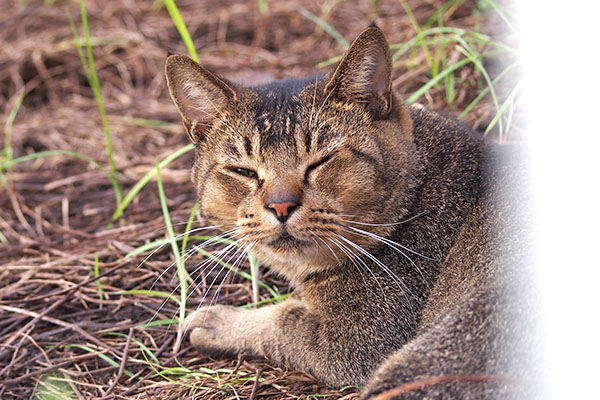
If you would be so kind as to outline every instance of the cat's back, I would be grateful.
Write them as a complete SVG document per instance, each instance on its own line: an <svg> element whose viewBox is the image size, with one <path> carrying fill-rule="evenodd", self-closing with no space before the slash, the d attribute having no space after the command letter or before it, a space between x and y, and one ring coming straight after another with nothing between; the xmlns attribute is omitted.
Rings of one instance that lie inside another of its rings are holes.
<svg viewBox="0 0 600 400"><path fill-rule="evenodd" d="M422 224L419 228L431 238L430 243L452 237L446 244L447 251L440 251L439 274L427 299L415 338L388 359L376 374L367 391L370 395L434 376L442 377L448 381L408 392L402 398L441 398L462 397L467 392L474 398L523 398L530 388L509 377L521 376L531 369L532 324L527 271L531 236L529 231L530 221L526 183L526 157L520 145L503 145L490 141L453 120L418 107L412 107L410 111L421 165L420 176L421 188L416 202L435 215L440 224ZM437 232L452 224L454 228L436 236Z"/></svg>
<svg viewBox="0 0 600 400"><path fill-rule="evenodd" d="M413 119L415 140L422 160L421 180L425 189L431 193L429 206L433 209L444 210L444 217L439 219L448 223L457 218L459 213L452 206L462 200L462 221L448 250L440 261L440 274L424 315L425 322L432 308L435 312L458 303L459 297L468 297L471 290L496 285L509 285L505 280L525 262L530 238L528 231L530 220L527 191L526 156L523 145L517 144L499 144L451 119L418 107L411 107L411 115Z"/></svg>

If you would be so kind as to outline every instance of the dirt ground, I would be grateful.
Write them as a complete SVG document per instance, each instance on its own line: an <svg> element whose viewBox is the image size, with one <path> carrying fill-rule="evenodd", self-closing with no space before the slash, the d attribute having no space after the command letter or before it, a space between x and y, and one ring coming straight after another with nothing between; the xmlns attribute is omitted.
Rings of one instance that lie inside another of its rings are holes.
<svg viewBox="0 0 600 400"><path fill-rule="evenodd" d="M62 155L34 159L3 171L0 186L0 399L29 399L49 383L73 398L161 399L310 398L356 398L356 388L328 389L303 372L291 371L260 359L213 359L197 353L185 342L175 354L176 325L139 327L145 323L177 317L177 303L156 296L122 293L131 290L177 291L178 282L170 247L125 258L132 249L165 237L166 232L155 179L150 182L109 228L116 205L113 187L103 172L80 158ZM0 3L0 123L4 126L18 97L25 95L10 134L13 158L48 150L67 150L82 154L109 168L101 116L80 61L66 14L68 10L82 35L79 1L15 1L5 0ZM299 11L302 7L321 17L349 41L375 19L392 43L404 43L416 33L400 1L268 1L268 13L259 12L258 2L183 0L177 2L204 66L226 77L251 84L288 76L300 76L326 71L317 64L345 50ZM86 1L98 76L107 113L119 183L126 194L158 162L189 143L167 91L163 74L166 53L188 53L162 1ZM182 232L195 201L189 177L190 151L160 171L176 235ZM481 76L471 64L457 70L456 101L448 107L443 86L432 88L419 102L430 108L456 117L481 91ZM508 41L512 40L495 12L478 12L476 1L459 1L444 14L444 25L476 29ZM406 97L430 80L422 50L412 54L414 67L398 66L394 72L394 88ZM239 306L252 302L250 282L239 275L214 272L211 278L223 283L215 301ZM466 116L463 122L474 129L484 129L496 113L488 96ZM409 5L421 25L445 2L438 0L410 1ZM286 294L286 283L262 268L261 280ZM196 254L187 263L190 272L204 257ZM201 294L190 296L188 310L198 305ZM498 70L491 59L485 61L493 79ZM456 51L447 48L449 61L457 58ZM260 290L261 300L271 297L267 290ZM218 294L204 285L198 291ZM99 278L93 274L97 257ZM511 89L498 89L501 98ZM203 236L217 233L203 230Z"/></svg>

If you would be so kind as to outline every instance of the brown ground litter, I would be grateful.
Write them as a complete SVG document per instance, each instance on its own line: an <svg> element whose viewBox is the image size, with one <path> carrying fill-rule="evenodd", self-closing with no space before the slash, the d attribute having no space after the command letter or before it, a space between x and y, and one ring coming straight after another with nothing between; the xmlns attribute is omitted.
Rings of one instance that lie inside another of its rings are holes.
<svg viewBox="0 0 600 400"><path fill-rule="evenodd" d="M352 399L357 389L335 390L326 388L305 373L290 371L257 359L222 360L205 357L192 350L186 342L177 354L173 354L177 328L162 326L139 328L139 324L177 317L177 304L152 295L122 294L127 290L177 291L178 282L169 245L142 262L150 252L124 259L128 251L166 236L155 180L147 185L112 227L107 228L116 205L111 182L94 166L76 157L54 156L29 161L4 172L0 184L0 368L0 399L31 399L43 380L76 398L159 399L311 398ZM66 12L70 10L78 28L82 24L77 1L21 1L0 1L0 123L4 124L17 98L26 95L12 129L13 157L49 150L77 151L109 168L99 111L75 48ZM399 1L269 1L269 15L260 14L256 2L183 0L177 2L204 65L225 77L251 83L287 76L300 76L319 72L318 63L343 52L343 48L299 12L301 6L324 18L349 41L375 19L393 44L405 42L416 34ZM163 68L166 52L187 54L186 48L161 1L86 1L97 67L112 138L119 183L126 192L162 159L189 142L165 87ZM195 201L188 175L192 155L188 153L160 171L176 233L181 233ZM443 85L433 89L419 101L428 107L455 116L479 93L481 77L470 64L455 74L463 80L456 87L456 102L448 108ZM446 14L446 25L473 29L479 23L483 31L511 41L501 20L491 13L474 16L477 1L459 1ZM236 275L212 272L208 280L224 281L220 292L210 288L207 299L215 295L219 303L242 305L251 302L250 282ZM396 67L394 86L400 94L409 95L428 81L422 50L414 53L415 68ZM465 118L466 125L482 130L496 113L488 97ZM407 2L422 25L444 1L438 0ZM261 280L285 293L285 282L263 269ZM160 369L174 368L158 376L143 346L159 359ZM103 295L100 299L93 268L97 256ZM196 254L187 262L189 271L204 259ZM198 306L201 294L190 297L188 309ZM499 87L500 98L504 100L511 88ZM490 60L485 62L492 75L499 71ZM448 48L449 60L457 59L456 51ZM270 293L261 289L261 299L268 299ZM223 245L208 248L213 253ZM161 122L152 126L147 119ZM195 374L185 373L183 365Z"/></svg>

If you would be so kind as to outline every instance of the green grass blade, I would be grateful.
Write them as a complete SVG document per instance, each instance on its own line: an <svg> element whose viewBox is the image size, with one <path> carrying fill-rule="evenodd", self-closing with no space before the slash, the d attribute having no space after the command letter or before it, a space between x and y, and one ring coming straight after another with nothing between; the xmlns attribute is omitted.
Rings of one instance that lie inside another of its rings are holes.
<svg viewBox="0 0 600 400"><path fill-rule="evenodd" d="M460 1L461 2L465 0L450 0L442 4L423 26L424 31L425 30L431 27L437 21L441 18L443 13L451 7L455 5L458 1Z"/></svg>
<svg viewBox="0 0 600 400"><path fill-rule="evenodd" d="M88 352L96 354L99 358L103 360L113 367L120 367L119 363L117 362L107 355L87 346L78 344L72 344L70 345L65 345L64 348L78 348ZM123 371L127 376L132 377L135 375L132 372L125 368ZM138 379L142 379L140 376Z"/></svg>
<svg viewBox="0 0 600 400"><path fill-rule="evenodd" d="M136 339L134 339L134 340L138 345L143 352L148 354L157 365L160 365L160 362L157 356L144 344L140 341Z"/></svg>
<svg viewBox="0 0 600 400"><path fill-rule="evenodd" d="M412 24L417 34L417 42L422 43L423 37L423 31L415 17L406 1L407 0L398 0L404 9ZM433 60L427 45L422 44L421 47L423 50L428 65L432 73L432 77L438 76L437 75L436 71L437 67L433 64Z"/></svg>
<svg viewBox="0 0 600 400"><path fill-rule="evenodd" d="M302 7L300 7L298 11L304 16L310 20L326 32L341 46L345 49L348 49L350 46L349 42L345 40L346 39L329 24L308 10Z"/></svg>
<svg viewBox="0 0 600 400"><path fill-rule="evenodd" d="M431 77L435 77L439 72L440 65L444 60L446 56L446 46L443 44L438 45L440 46L436 46L434 53L432 62ZM442 67L446 68L446 65L442 65Z"/></svg>
<svg viewBox="0 0 600 400"><path fill-rule="evenodd" d="M72 34L74 38L74 43L76 47L84 72L91 86L93 79L90 74L89 67L85 54L81 45L82 41L79 35L70 11L67 8L67 15L70 27L71 27Z"/></svg>
<svg viewBox="0 0 600 400"><path fill-rule="evenodd" d="M455 95L455 80L454 73L450 73L444 77L444 83L446 94L446 100L448 105L452 105ZM436 54L436 61L439 57L443 69L448 68L448 61L446 51L446 44L442 44L437 46L435 54ZM437 60L435 64L438 64Z"/></svg>
<svg viewBox="0 0 600 400"><path fill-rule="evenodd" d="M403 43L391 44L390 49L396 51L391 59L394 61L411 49L423 45L445 45L465 42L483 45L488 44L515 55L519 54L514 49L500 42L493 40L487 36L476 32L466 31L464 29L447 27L432 28L422 32L423 37L437 35L437 38L425 40L415 36L408 41Z"/></svg>
<svg viewBox="0 0 600 400"><path fill-rule="evenodd" d="M197 201L193 207L187 222L184 232L186 232L186 233L183 237L181 248L181 254L185 254L186 252L187 245L189 238L189 231L190 231L194 221L195 221L195 217L200 205Z"/></svg>
<svg viewBox="0 0 600 400"><path fill-rule="evenodd" d="M450 73L451 74L446 75L444 79L445 83L446 94L447 104L451 106L453 102L455 97L455 79L454 74Z"/></svg>
<svg viewBox="0 0 600 400"><path fill-rule="evenodd" d="M113 221L119 218L127 207L135 197L144 187L156 174L156 168L152 168L144 177L143 176L126 195L120 205L112 216ZM161 169L176 159L194 149L194 144L190 144L179 149L162 160L158 165Z"/></svg>
<svg viewBox="0 0 600 400"><path fill-rule="evenodd" d="M454 44L458 42L454 35L469 43L489 44L510 53L514 55L518 55L517 51L506 44L493 40L488 36L477 32L467 31L461 28L449 27L442 26L432 28L428 27L412 38L408 42L391 44L390 49L395 51L392 59L395 61L401 56L407 52L417 47L433 45L443 45ZM328 59L320 63L318 67L325 67L341 60L344 55L340 55ZM425 40L424 38L436 35L441 36L437 38Z"/></svg>
<svg viewBox="0 0 600 400"><path fill-rule="evenodd" d="M157 356L144 344L140 341L138 340L134 337L132 337L132 341L134 342L144 350L156 364L160 365L160 362ZM117 336L126 338L129 336L120 332L107 332L106 335L111 336Z"/></svg>
<svg viewBox="0 0 600 400"><path fill-rule="evenodd" d="M7 120L5 124L5 130L4 128L5 136L5 145L3 153L3 162L10 162L13 156L12 143L12 127L22 103L25 95L21 94L17 98L10 112Z"/></svg>
<svg viewBox="0 0 600 400"><path fill-rule="evenodd" d="M477 59L468 45L465 43L461 46L456 46L457 50L471 61L475 67L481 74L484 78L488 87L495 107L498 112L499 108L499 104L498 101L493 84L485 68L481 62ZM499 121L500 134L501 136L503 131L501 121Z"/></svg>
<svg viewBox="0 0 600 400"><path fill-rule="evenodd" d="M124 119L125 123L134 126L148 127L155 128L167 128L171 129L179 126L180 125L169 122L161 120L147 118L135 117L125 117Z"/></svg>
<svg viewBox="0 0 600 400"><path fill-rule="evenodd" d="M50 150L48 151L44 151L16 158L10 161L4 162L0 165L0 171L1 171L14 165L18 164L35 159L45 157L61 155L63 156L65 155L74 157L79 158L92 164L96 167L102 172L110 179L110 174L106 171L104 167L94 160L82 154L76 152L63 150Z"/></svg>
<svg viewBox="0 0 600 400"><path fill-rule="evenodd" d="M517 31L510 21L509 19L504 13L501 8L495 1L491 0L481 0L484 2L490 5L496 12L507 26L512 32L513 34L517 34Z"/></svg>
<svg viewBox="0 0 600 400"><path fill-rule="evenodd" d="M98 296L101 301L104 297L104 292L100 281L99 278L100 273L99 272L99 259L98 255L95 256L94 269L94 275L97 279L95 281L96 284L98 289ZM102 307L102 304L100 304L100 307Z"/></svg>
<svg viewBox="0 0 600 400"><path fill-rule="evenodd" d="M163 378L168 381L184 387L193 388L197 390L198 389L209 389L206 387L202 387L195 385L190 385L180 381L174 379L168 376L161 371L158 370L155 366L148 358L143 348L140 348L142 353L148 364L154 370L156 374L155 376L159 376Z"/></svg>
<svg viewBox="0 0 600 400"><path fill-rule="evenodd" d="M458 117L458 119L463 119L470 111L475 105L479 103L484 96L490 91L489 86L480 91L478 95L464 110ZM492 85L495 86L497 82L501 80L505 75L520 64L520 60L518 60L506 68L500 73L492 81Z"/></svg>
<svg viewBox="0 0 600 400"><path fill-rule="evenodd" d="M197 53L192 39L174 0L164 0L164 3L176 27L186 46L191 57L194 61L199 62L198 54Z"/></svg>
<svg viewBox="0 0 600 400"><path fill-rule="evenodd" d="M435 28L428 31L424 31L419 35L412 38L408 41L404 43L392 44L390 47L391 50L396 50L392 57L392 61L396 61L401 56L410 50L414 50L414 48L424 46L426 47L430 45L447 45L453 41L451 37L442 36L450 33L445 29L441 29ZM425 40L425 37L432 34L437 34L441 36L434 39ZM464 34L463 30L458 36Z"/></svg>
<svg viewBox="0 0 600 400"><path fill-rule="evenodd" d="M167 239L159 239L143 245L138 247L126 254L122 259L126 259L143 253L157 248L170 241Z"/></svg>
<svg viewBox="0 0 600 400"><path fill-rule="evenodd" d="M422 96L432 87L436 84L447 75L467 64L471 61L467 59L464 59L447 68L441 72L434 78L429 81L409 97L406 101L407 104L412 104Z"/></svg>
<svg viewBox="0 0 600 400"><path fill-rule="evenodd" d="M471 62L471 59L466 58L459 61L453 65L447 68L420 88L412 95L406 100L406 104L412 104L422 96L432 87L436 84L447 75L458 69ZM475 58L479 59L497 54L497 52L485 52L485 53L476 54Z"/></svg>
<svg viewBox="0 0 600 400"><path fill-rule="evenodd" d="M520 80L515 86L509 95L504 102L500 107L498 111L486 129L484 134L487 134L498 122L506 110L507 107L513 102L516 95L522 90L523 80Z"/></svg>
<svg viewBox="0 0 600 400"><path fill-rule="evenodd" d="M111 181L114 187L117 206L118 207L122 199L121 190L118 181L116 169L113 154L111 137L106 114L101 93L99 81L96 70L92 48L90 41L89 29L85 3L85 0L80 0L80 4L83 30L84 31L87 54L87 58L89 65L89 73L88 78L92 77L90 82L100 111L103 126L111 173Z"/></svg>
<svg viewBox="0 0 600 400"><path fill-rule="evenodd" d="M180 367L169 367L161 369L161 373L163 374L167 374L188 377L193 371L189 370L188 368Z"/></svg>
<svg viewBox="0 0 600 400"><path fill-rule="evenodd" d="M180 284L180 290L181 300L179 305L180 307L180 321L184 322L186 309L185 307L187 296L188 283L187 280L188 276L185 264L180 254L179 248L175 240L172 240L175 236L167 204L167 202L160 174L160 168L157 162L156 173L157 171L157 184L159 192L159 197L168 236L171 241L171 245L177 268L177 272Z"/></svg>
<svg viewBox="0 0 600 400"><path fill-rule="evenodd" d="M257 5L260 13L264 16L268 15L270 14L270 10L269 5L267 0L257 0Z"/></svg>
<svg viewBox="0 0 600 400"><path fill-rule="evenodd" d="M521 55L518 50L517 50L506 44L499 41L492 40L488 43L492 46L502 50L507 53L509 53L515 57L518 58L522 58Z"/></svg>
<svg viewBox="0 0 600 400"><path fill-rule="evenodd" d="M179 319L175 318L174 319L162 320L155 320L145 323L136 326L136 329L145 329L151 327L167 325L175 325L179 324Z"/></svg>
<svg viewBox="0 0 600 400"><path fill-rule="evenodd" d="M326 60L319 63L318 66L319 68L323 68L338 62L342 60L343 56L344 55L337 55L339 56L332 57Z"/></svg>

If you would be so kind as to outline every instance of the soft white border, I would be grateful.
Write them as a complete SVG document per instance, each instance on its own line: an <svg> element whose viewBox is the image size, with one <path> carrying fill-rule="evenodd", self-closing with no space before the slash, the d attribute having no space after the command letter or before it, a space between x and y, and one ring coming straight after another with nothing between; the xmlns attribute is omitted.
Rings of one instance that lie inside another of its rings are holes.
<svg viewBox="0 0 600 400"><path fill-rule="evenodd" d="M528 118L528 131L530 135L537 236L536 262L542 311L544 361L542 366L545 380L545 393L540 397L546 399L600 399L600 332L598 328L600 317L600 284L598 272L600 268L600 222L598 216L600 205L600 148L598 138L600 134L600 62L600 8L595 1L567 1L515 0L518 11L520 38L525 69Z"/></svg>

